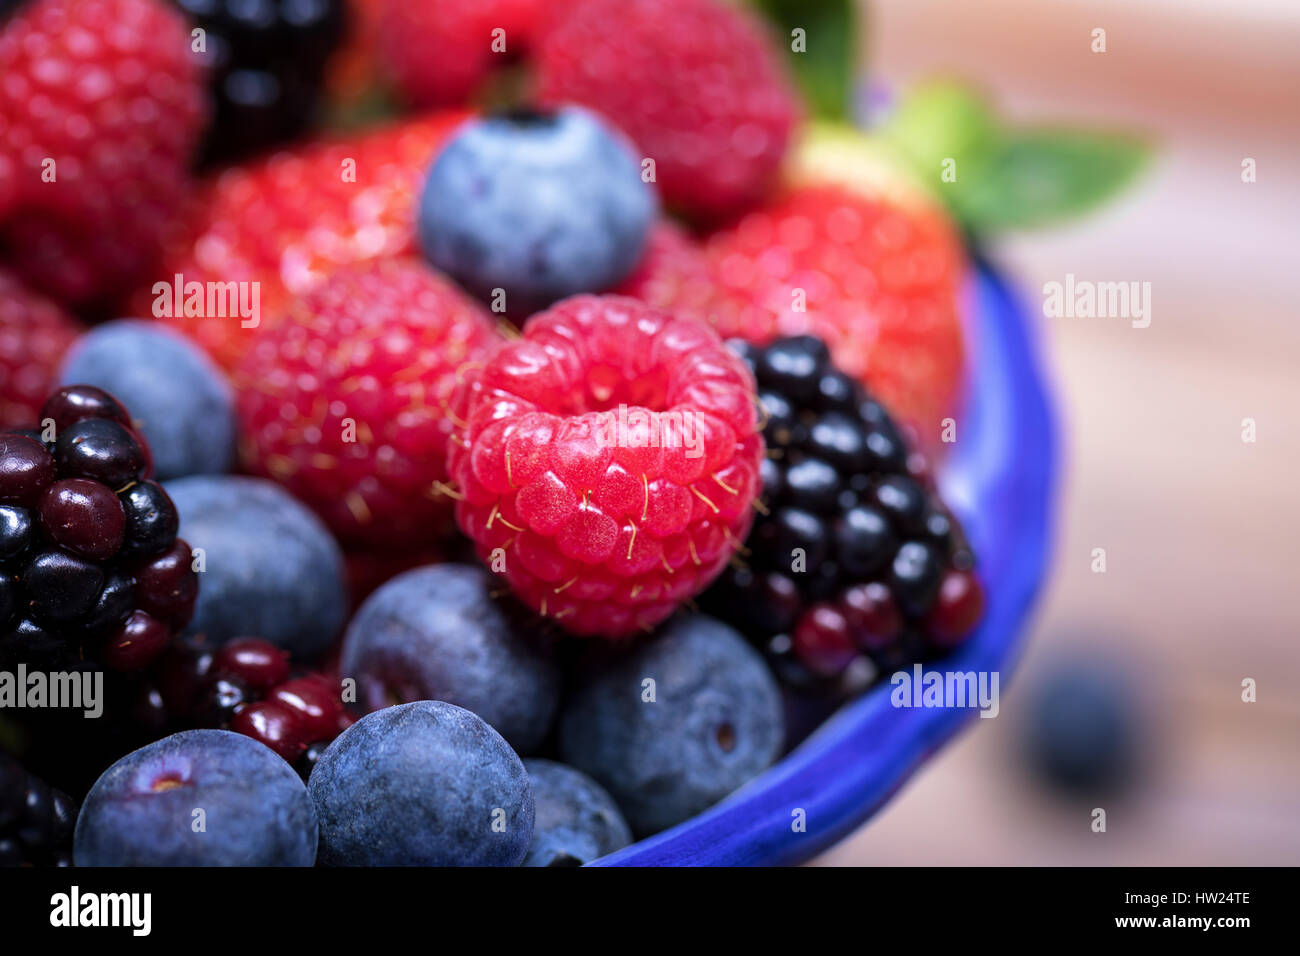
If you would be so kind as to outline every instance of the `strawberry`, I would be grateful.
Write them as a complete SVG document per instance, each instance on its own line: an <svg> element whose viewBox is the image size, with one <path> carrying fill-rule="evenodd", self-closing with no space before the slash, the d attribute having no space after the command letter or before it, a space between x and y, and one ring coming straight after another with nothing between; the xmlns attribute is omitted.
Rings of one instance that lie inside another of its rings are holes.
<svg viewBox="0 0 1300 956"><path fill-rule="evenodd" d="M80 326L57 305L23 286L17 277L0 269L0 428L38 425L40 409L48 394L53 391L59 365L72 342L81 332Z"/></svg>
<svg viewBox="0 0 1300 956"><path fill-rule="evenodd" d="M191 59L189 28L183 17L163 0L31 0L0 23L0 243L27 282L67 304L106 305L147 273L188 189L188 168L206 118L203 83L196 62Z"/></svg>
<svg viewBox="0 0 1300 956"><path fill-rule="evenodd" d="M178 274L187 282L259 282L261 323L274 322L293 298L313 289L339 265L415 252L415 215L423 179L438 147L464 115L445 113L414 118L349 138L312 143L247 165L228 169L207 183L195 200L188 228L169 245L157 275L169 283ZM237 317L166 315L160 319L185 331L227 369L249 348L254 332ZM136 312L152 315L154 296L146 286L132 300Z"/></svg>
<svg viewBox="0 0 1300 956"><path fill-rule="evenodd" d="M801 111L776 48L757 17L738 4L714 0L579 0L546 31L535 56L539 99L547 103L576 102L603 113L655 161L656 180L666 203L696 218L711 219L735 213L759 199L775 177Z"/></svg>
<svg viewBox="0 0 1300 956"><path fill-rule="evenodd" d="M799 150L782 193L736 223L709 236L701 248L684 234L662 226L654 235L641 267L620 289L662 308L712 323L722 335L763 344L782 336L808 332L828 343L837 366L864 384L903 422L917 432L920 445L933 452L940 437L942 419L952 413L962 381L965 351L957 300L966 269L960 243L945 215L907 176L889 154L860 134L819 128Z"/></svg>
<svg viewBox="0 0 1300 956"><path fill-rule="evenodd" d="M672 316L627 297L582 295L565 300L528 320L522 339L502 344L483 366L464 375L453 402L458 431L447 461L457 489L456 519L486 565L505 578L524 603L576 634L616 638L655 626L714 579L750 529L764 448L756 423L753 375L705 324Z"/></svg>
<svg viewBox="0 0 1300 956"><path fill-rule="evenodd" d="M421 261L407 259L357 263L339 268L301 299L281 322L260 330L235 371L244 463L251 471L277 480L319 514L344 544L399 549L426 546L448 520L450 499L445 496L447 443L453 424L446 408L459 368L485 351L498 335L488 313Z"/></svg>

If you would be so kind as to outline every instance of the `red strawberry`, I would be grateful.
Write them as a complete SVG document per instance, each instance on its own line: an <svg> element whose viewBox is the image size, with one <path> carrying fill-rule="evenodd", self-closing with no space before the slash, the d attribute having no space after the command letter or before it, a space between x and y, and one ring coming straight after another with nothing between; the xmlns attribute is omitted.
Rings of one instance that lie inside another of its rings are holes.
<svg viewBox="0 0 1300 956"><path fill-rule="evenodd" d="M455 106L464 104L496 68L518 60L533 42L554 0L379 0L376 13L379 56L404 98L416 106Z"/></svg>
<svg viewBox="0 0 1300 956"><path fill-rule="evenodd" d="M619 296L577 296L529 319L521 340L505 343L458 387L454 405L459 431L447 462L458 489L457 521L489 568L503 575L525 603L575 634L620 637L655 625L712 581L749 531L764 445L756 426L754 384L750 373L707 326Z"/></svg>
<svg viewBox="0 0 1300 956"><path fill-rule="evenodd" d="M447 479L446 448L452 425L446 408L459 368L491 346L497 333L487 313L423 263L413 260L383 260L340 268L292 309L284 320L259 332L235 372L244 462L252 472L272 477L317 511L344 543L397 549L427 543L449 518L449 500L441 493Z"/></svg>
<svg viewBox="0 0 1300 956"><path fill-rule="evenodd" d="M188 167L205 119L204 89L197 64L191 59L189 29L183 17L163 0L32 0L0 23L0 238L19 271L32 284L68 304L104 304L144 277L188 188Z"/></svg>
<svg viewBox="0 0 1300 956"><path fill-rule="evenodd" d="M826 341L839 368L863 382L895 415L915 428L923 444L932 448L941 434L941 420L953 411L964 369L964 343L957 298L964 268L960 244L942 214L897 206L835 185L798 186L773 203L710 238L707 248L725 295L710 311L719 333L764 343L779 336L809 332Z"/></svg>
<svg viewBox="0 0 1300 956"><path fill-rule="evenodd" d="M758 200L775 176L800 113L797 98L780 62L779 54L756 17L739 5L716 0L581 0L543 36L536 56L540 99L547 102L578 102L599 111L624 130L656 165L656 178L665 201L696 217L709 218L730 214Z"/></svg>
<svg viewBox="0 0 1300 956"><path fill-rule="evenodd" d="M186 282L258 281L262 324L275 321L292 298L312 290L339 265L415 252L415 217L422 180L437 149L464 114L443 113L414 119L352 138L312 144L223 172L205 186L196 201L189 228L169 248L157 273L166 282L181 274ZM190 335L221 364L230 369L253 341L255 330L242 327L239 316L159 316ZM150 288L142 288L132 302L137 313L152 314L153 298Z"/></svg>
<svg viewBox="0 0 1300 956"><path fill-rule="evenodd" d="M23 286L13 275L0 269L0 428L38 425L42 403L54 389L58 368L68 348L81 331L80 326L58 306Z"/></svg>

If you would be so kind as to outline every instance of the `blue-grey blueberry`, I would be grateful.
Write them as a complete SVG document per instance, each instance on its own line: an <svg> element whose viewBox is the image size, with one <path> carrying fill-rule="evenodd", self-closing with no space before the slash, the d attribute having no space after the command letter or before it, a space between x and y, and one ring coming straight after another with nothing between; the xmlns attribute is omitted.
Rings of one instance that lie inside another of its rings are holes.
<svg viewBox="0 0 1300 956"><path fill-rule="evenodd" d="M104 389L122 401L151 447L157 479L166 480L192 474L212 474L228 472L234 463L236 432L233 392L221 370L195 345L176 332L154 322L127 319L106 323L86 333L75 343L63 363L59 377L60 384L90 384Z"/></svg>
<svg viewBox="0 0 1300 956"><path fill-rule="evenodd" d="M363 713L401 702L425 699L441 700L466 708L488 722L519 754L533 753L547 735L558 706L561 676L548 648L512 604L492 596L494 585L491 576L479 566L445 564L413 569L387 582L364 602L348 626L342 650L340 675L357 680L358 706Z"/></svg>
<svg viewBox="0 0 1300 956"><path fill-rule="evenodd" d="M325 750L312 772L307 786L320 822L320 861L333 866L516 866L526 857L534 824L534 802L524 764L501 736L479 717L464 709L441 701L417 701L375 711L351 726Z"/></svg>
<svg viewBox="0 0 1300 956"><path fill-rule="evenodd" d="M641 162L630 143L593 113L574 106L551 112L517 111L488 116L465 123L440 152L428 175L422 195L418 221L419 240L429 262L490 303L497 288L505 291L505 311L519 317L575 293L604 291L621 281L640 260L657 207L655 192L641 177Z"/></svg>
<svg viewBox="0 0 1300 956"><path fill-rule="evenodd" d="M194 548L204 550L197 607L187 632L205 634L214 646L238 636L259 636L288 650L298 658L311 659L327 649L343 627L346 611L346 584L343 557L339 547L319 518L281 487L267 480L238 476L191 476L165 484L181 516L180 536Z"/></svg>
<svg viewBox="0 0 1300 956"><path fill-rule="evenodd" d="M670 827L710 807L771 764L780 752L784 731L779 688L761 657L739 634L715 619L696 614L673 617L649 642L601 667L582 684L564 710L560 721L559 748L561 760L592 776L613 795L634 833L645 835Z"/></svg>
<svg viewBox="0 0 1300 956"><path fill-rule="evenodd" d="M75 826L74 861L77 866L312 866L317 852L317 824L315 812L301 779L286 762L262 744L246 736L222 730L201 729L180 732L135 751L117 761L98 778L86 797Z"/></svg>
<svg viewBox="0 0 1300 956"><path fill-rule="evenodd" d="M630 830L612 797L591 778L571 767L549 760L535 758L525 761L535 802L535 820L532 842L523 865L533 867L552 867L581 865L625 847L633 840Z"/></svg>

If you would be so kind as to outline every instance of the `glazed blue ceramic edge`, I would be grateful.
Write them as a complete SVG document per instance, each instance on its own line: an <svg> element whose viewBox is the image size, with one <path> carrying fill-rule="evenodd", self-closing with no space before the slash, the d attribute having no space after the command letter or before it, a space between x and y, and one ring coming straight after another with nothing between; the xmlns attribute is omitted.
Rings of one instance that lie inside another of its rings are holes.
<svg viewBox="0 0 1300 956"><path fill-rule="evenodd" d="M945 496L961 519L977 555L987 594L986 617L978 631L958 652L927 668L941 671L998 672L1001 693L1019 654L1020 636L1045 573L1049 557L1057 467L1057 433L1046 382L1040 366L1031 317L1020 307L1006 283L987 267L977 269L972 288L975 355L960 430L941 479ZM780 762L716 806L675 827L592 863L598 866L777 865L804 862L845 837L878 811L923 763L978 712L967 708L900 708L890 704L891 686L885 682L840 710ZM793 824L800 809L807 829L797 833Z"/></svg>

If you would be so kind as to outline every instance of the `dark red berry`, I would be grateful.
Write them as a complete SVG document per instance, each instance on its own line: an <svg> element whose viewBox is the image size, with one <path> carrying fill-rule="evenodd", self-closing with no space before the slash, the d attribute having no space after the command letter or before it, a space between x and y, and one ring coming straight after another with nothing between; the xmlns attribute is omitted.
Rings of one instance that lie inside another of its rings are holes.
<svg viewBox="0 0 1300 956"><path fill-rule="evenodd" d="M0 434L0 500L31 506L37 501L42 493L56 478L56 466L54 458L42 443L28 436L15 434Z"/></svg>
<svg viewBox="0 0 1300 956"><path fill-rule="evenodd" d="M101 651L102 660L109 668L120 671L139 670L153 661L167 646L171 637L170 629L164 624L143 611L137 610L132 612L118 630L104 645Z"/></svg>
<svg viewBox="0 0 1300 956"><path fill-rule="evenodd" d="M38 504L38 511L44 531L55 543L70 551L95 561L104 561L116 554L122 545L126 526L126 517L121 503L111 489L101 483L82 478L69 478L52 483L43 493Z"/></svg>
<svg viewBox="0 0 1300 956"><path fill-rule="evenodd" d="M228 642L215 653L213 664L214 671L238 677L253 690L265 694L286 680L289 674L290 658L289 653L270 642L259 638L237 638Z"/></svg>
<svg viewBox="0 0 1300 956"><path fill-rule="evenodd" d="M795 626L793 638L794 652L800 661L816 675L829 678L839 676L859 654L850 634L848 622L843 614L836 608L826 603L809 607Z"/></svg>
<svg viewBox="0 0 1300 956"><path fill-rule="evenodd" d="M192 552L188 543L178 539L168 550L135 569L136 595L140 607L161 620L175 626L183 626L192 614L198 591L198 578L192 567Z"/></svg>
<svg viewBox="0 0 1300 956"><path fill-rule="evenodd" d="M109 393L97 387L86 385L74 385L60 388L47 399L41 411L41 421L52 420L57 433L78 422L88 419L108 419L129 427L132 423L129 415L121 403Z"/></svg>
<svg viewBox="0 0 1300 956"><path fill-rule="evenodd" d="M28 562L20 576L33 610L42 619L57 623L70 622L87 613L92 609L104 583L105 574L101 567L87 560L56 550L39 553Z"/></svg>
<svg viewBox="0 0 1300 956"><path fill-rule="evenodd" d="M82 477L101 482L114 490L120 490L143 477L148 463L143 447L129 428L116 421L105 419L87 419L75 423L59 431L55 447L55 458L60 474L66 477Z"/></svg>
<svg viewBox="0 0 1300 956"><path fill-rule="evenodd" d="M880 582L870 582L848 588L840 598L839 606L847 621L854 643L862 650L874 658L896 642L903 625L903 620L888 587Z"/></svg>
<svg viewBox="0 0 1300 956"><path fill-rule="evenodd" d="M214 651L198 638L185 636L175 640L161 658L155 671L157 686L169 714L178 717L191 718L195 711L198 698L209 686L215 655Z"/></svg>
<svg viewBox="0 0 1300 956"><path fill-rule="evenodd" d="M16 579L6 572L0 570L0 630L6 625L17 608L18 585Z"/></svg>
<svg viewBox="0 0 1300 956"><path fill-rule="evenodd" d="M249 704L236 713L230 723L230 729L259 741L274 751L291 764L296 762L314 736L306 733L300 713L278 701L268 700Z"/></svg>
<svg viewBox="0 0 1300 956"><path fill-rule="evenodd" d="M179 518L175 506L166 491L156 481L142 481L132 485L119 495L126 515L126 530L122 553L123 558L145 558L161 553L174 543L179 527Z"/></svg>
<svg viewBox="0 0 1300 956"><path fill-rule="evenodd" d="M280 703L294 711L309 739L330 737L338 732L338 718L343 709L339 695L323 678L313 676L295 679L275 688L269 699Z"/></svg>
<svg viewBox="0 0 1300 956"><path fill-rule="evenodd" d="M982 618L984 609L984 597L983 590L976 576L969 570L949 570L943 576L934 604L925 620L926 630L933 644L942 649L950 648L958 645L968 637Z"/></svg>

